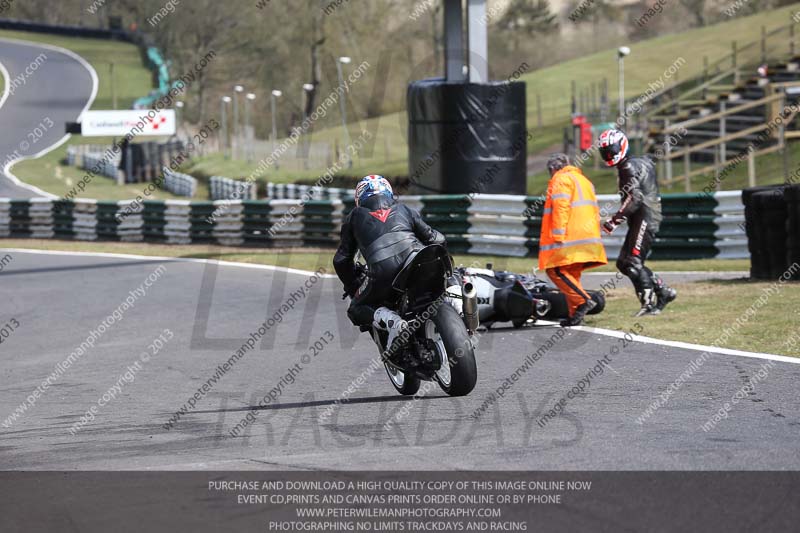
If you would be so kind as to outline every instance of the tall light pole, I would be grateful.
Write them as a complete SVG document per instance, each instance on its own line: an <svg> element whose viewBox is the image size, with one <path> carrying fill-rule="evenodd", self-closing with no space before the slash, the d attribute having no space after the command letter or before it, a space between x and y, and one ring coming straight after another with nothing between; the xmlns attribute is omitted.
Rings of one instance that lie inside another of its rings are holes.
<svg viewBox="0 0 800 533"><path fill-rule="evenodd" d="M239 141L240 133L238 111L238 95L244 91L244 87L241 85L234 85L233 108L233 122L234 122L232 130L232 157L235 159L239 150Z"/></svg>
<svg viewBox="0 0 800 533"><path fill-rule="evenodd" d="M619 85L619 106L618 115L619 119L618 122L620 126L624 125L626 120L625 112L624 81L624 57L630 54L630 48L626 46L618 47L618 55L617 53L618 61Z"/></svg>
<svg viewBox="0 0 800 533"><path fill-rule="evenodd" d="M344 56L337 59L337 70L339 86L342 88L342 92L340 100L340 107L342 118L342 122L345 135L345 143L344 152L347 154L348 168L352 168L352 160L349 156L348 152L348 148L351 142L347 123L346 114L345 89L342 69L342 65L351 63L351 57Z"/></svg>
<svg viewBox="0 0 800 533"><path fill-rule="evenodd" d="M277 129L277 122L276 118L277 100L283 93L279 90L271 90L271 104L272 126L272 151L273 157L276 151ZM275 168L278 169L278 158L275 158Z"/></svg>
<svg viewBox="0 0 800 533"><path fill-rule="evenodd" d="M231 97L227 96L223 96L220 103L221 107L221 129L220 136L221 142L220 142L225 158L228 158L227 148L228 142L227 138L227 134L226 105L231 102Z"/></svg>
<svg viewBox="0 0 800 533"><path fill-rule="evenodd" d="M253 156L253 135L250 130L250 104L257 96L253 93L247 93L245 103L245 125L246 147L246 157L248 162L252 162Z"/></svg>
<svg viewBox="0 0 800 533"><path fill-rule="evenodd" d="M302 115L304 121L308 116L307 114L308 98L309 93L314 90L314 85L310 83L305 83L302 87L303 90L302 99L303 106L302 111Z"/></svg>
<svg viewBox="0 0 800 533"><path fill-rule="evenodd" d="M314 85L310 83L307 83L302 86L303 91L302 98L302 110L301 134L305 140L303 144L303 154L304 168L309 169L308 157L309 151L309 137L303 128L302 124L304 124L308 117L307 111L309 100L309 95L314 89Z"/></svg>
<svg viewBox="0 0 800 533"><path fill-rule="evenodd" d="M176 111L176 134L179 134L179 129L181 124L182 112L184 105L185 105L183 101L178 101L175 103Z"/></svg>

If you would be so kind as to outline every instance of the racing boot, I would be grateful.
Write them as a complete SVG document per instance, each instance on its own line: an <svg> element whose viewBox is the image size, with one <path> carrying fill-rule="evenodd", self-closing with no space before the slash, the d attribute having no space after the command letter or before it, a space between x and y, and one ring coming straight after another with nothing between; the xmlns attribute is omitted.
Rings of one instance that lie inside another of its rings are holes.
<svg viewBox="0 0 800 533"><path fill-rule="evenodd" d="M666 306L666 305L675 300L677 296L677 292L676 290L665 285L657 291L657 302L654 315L660 313Z"/></svg>
<svg viewBox="0 0 800 533"><path fill-rule="evenodd" d="M397 313L386 307L380 307L375 311L373 319L375 326L388 332L388 336L386 346L386 352L392 360L396 360L395 355L400 352L400 349L407 339L405 335L401 335L402 332L408 330L408 323L400 317Z"/></svg>
<svg viewBox="0 0 800 533"><path fill-rule="evenodd" d="M641 309L632 316L636 317L658 314L659 310L657 308L657 296L655 291L651 288L648 288L636 293L641 303Z"/></svg>
<svg viewBox="0 0 800 533"><path fill-rule="evenodd" d="M577 308L574 315L566 319L560 320L560 327L572 327L581 325L586 315L599 304L593 300L588 300Z"/></svg>
<svg viewBox="0 0 800 533"><path fill-rule="evenodd" d="M664 310L667 305L678 297L678 291L668 286L662 279L654 275L656 283L656 295L657 299L655 313L652 314L657 314Z"/></svg>

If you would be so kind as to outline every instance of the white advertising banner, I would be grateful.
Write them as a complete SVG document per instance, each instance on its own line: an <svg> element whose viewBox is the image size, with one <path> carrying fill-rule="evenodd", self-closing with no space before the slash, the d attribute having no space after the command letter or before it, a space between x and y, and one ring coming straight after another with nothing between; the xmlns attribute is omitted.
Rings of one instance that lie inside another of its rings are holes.
<svg viewBox="0 0 800 533"><path fill-rule="evenodd" d="M176 134L176 114L172 108L159 111L151 110L110 110L86 111L81 119L81 135L86 136L115 136L164 135L168 136Z"/></svg>

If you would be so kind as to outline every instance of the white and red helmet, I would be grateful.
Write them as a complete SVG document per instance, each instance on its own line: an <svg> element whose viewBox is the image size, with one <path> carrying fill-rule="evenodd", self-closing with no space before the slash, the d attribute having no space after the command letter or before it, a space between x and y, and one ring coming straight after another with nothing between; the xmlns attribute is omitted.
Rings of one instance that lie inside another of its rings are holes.
<svg viewBox="0 0 800 533"><path fill-rule="evenodd" d="M608 166L615 166L625 159L628 153L629 143L625 134L621 131L614 129L610 129L602 132L599 138L599 150L602 158Z"/></svg>
<svg viewBox="0 0 800 533"><path fill-rule="evenodd" d="M361 202L374 195L380 194L393 199L393 191L390 183L382 175L369 175L362 178L358 183L355 190L355 205L360 206Z"/></svg>

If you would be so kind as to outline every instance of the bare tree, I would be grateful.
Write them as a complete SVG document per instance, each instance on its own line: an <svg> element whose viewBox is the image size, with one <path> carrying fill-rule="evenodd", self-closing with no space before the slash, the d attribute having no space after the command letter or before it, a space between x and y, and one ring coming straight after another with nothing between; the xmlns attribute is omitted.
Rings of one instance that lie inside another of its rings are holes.
<svg viewBox="0 0 800 533"><path fill-rule="evenodd" d="M505 33L513 44L512 51L518 51L520 39L532 38L539 34L552 32L558 28L558 23L555 15L551 12L548 0L512 0L505 12L493 25L494 30Z"/></svg>
<svg viewBox="0 0 800 533"><path fill-rule="evenodd" d="M693 18L694 22L693 26L701 27L706 25L705 9L706 5L706 0L679 0L680 3Z"/></svg>

